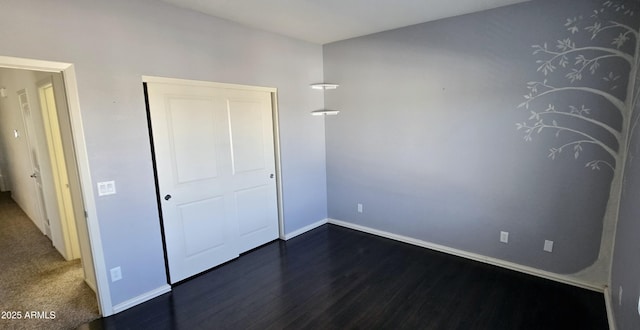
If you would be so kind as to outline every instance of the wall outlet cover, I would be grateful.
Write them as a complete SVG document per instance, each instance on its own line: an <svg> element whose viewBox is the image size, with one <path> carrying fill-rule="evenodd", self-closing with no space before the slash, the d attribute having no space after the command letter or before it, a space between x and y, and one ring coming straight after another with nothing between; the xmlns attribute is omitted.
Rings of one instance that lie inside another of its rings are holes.
<svg viewBox="0 0 640 330"><path fill-rule="evenodd" d="M509 235L509 233L505 231L501 231L500 234L500 242L504 243L508 243Z"/></svg>
<svg viewBox="0 0 640 330"><path fill-rule="evenodd" d="M552 252L553 250L553 248L554 242L549 240L545 240L543 250L547 252Z"/></svg>
<svg viewBox="0 0 640 330"><path fill-rule="evenodd" d="M115 267L110 270L111 276L111 281L114 282L122 279L122 275L121 268L119 267Z"/></svg>
<svg viewBox="0 0 640 330"><path fill-rule="evenodd" d="M618 295L618 300L619 306L622 306L622 298L623 290L622 286L619 286Z"/></svg>

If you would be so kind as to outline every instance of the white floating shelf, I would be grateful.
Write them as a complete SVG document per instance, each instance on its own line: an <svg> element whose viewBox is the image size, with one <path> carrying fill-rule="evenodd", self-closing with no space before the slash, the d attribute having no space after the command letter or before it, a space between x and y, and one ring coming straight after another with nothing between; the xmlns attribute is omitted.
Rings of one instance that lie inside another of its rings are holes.
<svg viewBox="0 0 640 330"><path fill-rule="evenodd" d="M331 115L335 115L339 114L340 111L338 110L315 110L317 111L313 111L310 113L314 116L322 116Z"/></svg>
<svg viewBox="0 0 640 330"><path fill-rule="evenodd" d="M335 89L339 86L338 84L322 83L318 83L310 85L312 89L323 90Z"/></svg>

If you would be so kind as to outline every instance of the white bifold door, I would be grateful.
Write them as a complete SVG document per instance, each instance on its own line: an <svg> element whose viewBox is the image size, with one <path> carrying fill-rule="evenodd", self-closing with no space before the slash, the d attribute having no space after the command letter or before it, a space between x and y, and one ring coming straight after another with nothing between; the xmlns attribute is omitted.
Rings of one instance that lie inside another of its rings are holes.
<svg viewBox="0 0 640 330"><path fill-rule="evenodd" d="M279 232L271 91L259 88L252 89L211 83L146 78L147 91L165 241L171 283L177 282L235 258L241 253L276 239Z"/></svg>

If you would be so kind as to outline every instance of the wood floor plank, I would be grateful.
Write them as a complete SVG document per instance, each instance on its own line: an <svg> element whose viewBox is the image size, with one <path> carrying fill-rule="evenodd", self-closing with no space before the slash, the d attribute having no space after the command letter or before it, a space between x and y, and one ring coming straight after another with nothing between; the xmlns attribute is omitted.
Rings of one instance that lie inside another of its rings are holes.
<svg viewBox="0 0 640 330"><path fill-rule="evenodd" d="M287 241L275 241L241 256L237 259L178 285L169 293L116 315L83 325L81 329L464 329L608 329L603 294L464 259L332 225L326 225Z"/></svg>

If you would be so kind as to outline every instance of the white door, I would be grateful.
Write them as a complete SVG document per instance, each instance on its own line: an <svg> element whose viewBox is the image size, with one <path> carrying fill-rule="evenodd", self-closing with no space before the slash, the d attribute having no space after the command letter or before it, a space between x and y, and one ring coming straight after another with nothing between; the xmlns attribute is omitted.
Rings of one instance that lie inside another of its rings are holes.
<svg viewBox="0 0 640 330"><path fill-rule="evenodd" d="M43 233L44 234L51 239L51 229L44 202L44 196L42 184L42 178L37 150L37 142L35 138L35 133L31 109L27 93L25 89L24 89L17 92L20 107L25 127L25 132L27 136L27 145L28 145L30 161L32 166L32 172L31 176L34 180L36 195L36 199L34 201L39 219L33 219Z"/></svg>
<svg viewBox="0 0 640 330"><path fill-rule="evenodd" d="M36 186L36 202L38 207L39 213L43 219L44 233L47 237L51 238L51 230L49 220L46 214L46 207L44 203L44 197L41 176L40 169L36 159L36 160L32 176L34 178Z"/></svg>
<svg viewBox="0 0 640 330"><path fill-rule="evenodd" d="M148 82L147 88L165 239L171 284L233 259L243 252L278 238L278 220L271 97L270 91L227 88L217 84L208 84L173 80L169 82Z"/></svg>
<svg viewBox="0 0 640 330"><path fill-rule="evenodd" d="M51 78L48 78L38 84L40 105L43 121L45 137L49 158L49 165L51 170L49 182L53 188L47 200L57 205L57 217L53 217L53 214L49 214L53 220L54 223L58 223L64 240L64 251L63 256L68 260L80 258L80 249L72 200L71 195L66 161L64 155L64 148L57 109L55 92Z"/></svg>

